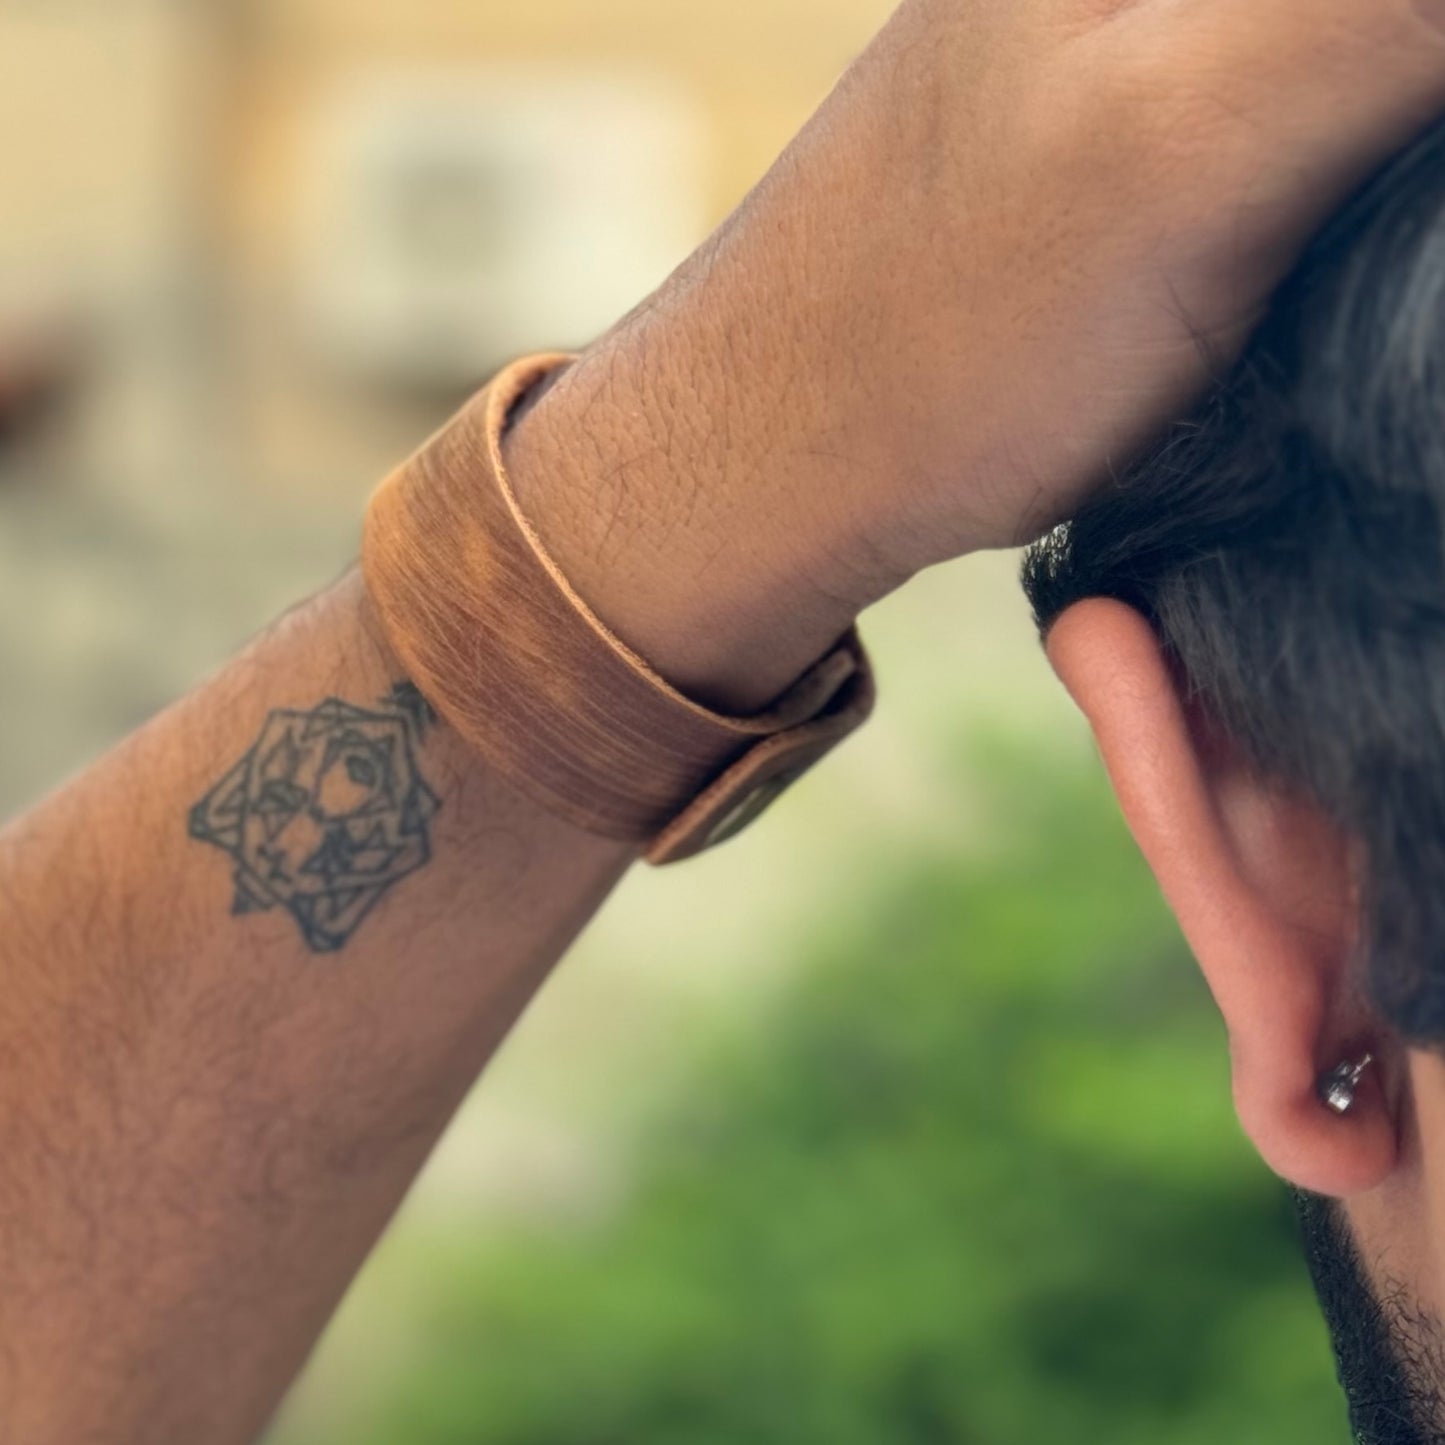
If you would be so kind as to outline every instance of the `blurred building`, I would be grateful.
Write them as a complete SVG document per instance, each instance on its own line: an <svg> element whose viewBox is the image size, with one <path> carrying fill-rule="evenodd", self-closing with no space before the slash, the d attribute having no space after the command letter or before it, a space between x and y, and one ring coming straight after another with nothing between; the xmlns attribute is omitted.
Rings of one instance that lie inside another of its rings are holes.
<svg viewBox="0 0 1445 1445"><path fill-rule="evenodd" d="M8 375L23 374L46 406L21 407L9 438L54 416L58 392L71 402L64 454L50 467L131 493L233 483L263 494L357 489L505 355L530 346L584 342L649 290L745 191L887 9L879 0L745 0L685 7L665 0L9 0L0 10L0 145L6 147L6 223L0 233L0 414Z"/></svg>

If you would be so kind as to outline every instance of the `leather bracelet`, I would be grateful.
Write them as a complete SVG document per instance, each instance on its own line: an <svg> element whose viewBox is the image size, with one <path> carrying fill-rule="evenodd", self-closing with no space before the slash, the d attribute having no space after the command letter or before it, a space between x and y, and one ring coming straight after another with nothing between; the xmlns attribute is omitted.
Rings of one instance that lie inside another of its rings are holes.
<svg viewBox="0 0 1445 1445"><path fill-rule="evenodd" d="M520 509L503 465L501 443L509 417L530 389L573 357L546 353L508 366L424 447L378 487L367 509L362 555L364 575L384 632L411 680L442 717L513 784L544 808L589 832L641 844L654 865L682 860L737 834L870 714L876 696L872 669L855 629L766 710L750 717L732 717L703 707L674 688L600 621L564 578Z"/></svg>

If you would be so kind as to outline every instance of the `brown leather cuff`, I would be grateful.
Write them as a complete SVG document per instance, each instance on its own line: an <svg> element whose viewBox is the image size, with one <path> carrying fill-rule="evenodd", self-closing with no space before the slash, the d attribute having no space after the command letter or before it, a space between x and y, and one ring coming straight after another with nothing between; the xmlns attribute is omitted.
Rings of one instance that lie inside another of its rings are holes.
<svg viewBox="0 0 1445 1445"><path fill-rule="evenodd" d="M519 508L502 463L501 440L509 415L531 387L572 358L552 353L524 359L503 370L457 417L377 489L368 509L363 544L363 572L385 633L412 681L455 730L535 802L588 831L641 844L654 865L682 860L737 834L870 714L876 696L871 666L854 630L767 710L751 717L732 717L709 710L675 690L604 625L568 584Z"/></svg>

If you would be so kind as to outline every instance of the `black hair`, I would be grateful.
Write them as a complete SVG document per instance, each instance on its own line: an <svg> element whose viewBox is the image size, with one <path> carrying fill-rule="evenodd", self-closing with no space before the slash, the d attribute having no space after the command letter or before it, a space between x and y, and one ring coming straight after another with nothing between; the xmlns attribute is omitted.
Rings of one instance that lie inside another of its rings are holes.
<svg viewBox="0 0 1445 1445"><path fill-rule="evenodd" d="M1314 800L1360 849L1364 862L1361 931L1365 985L1377 1009L1409 1041L1445 1042L1445 124L1439 124L1383 169L1322 230L1275 296L1245 352L1191 416L1026 556L1024 583L1042 630L1074 601L1094 594L1122 599L1148 616L1194 697L1264 775Z"/></svg>

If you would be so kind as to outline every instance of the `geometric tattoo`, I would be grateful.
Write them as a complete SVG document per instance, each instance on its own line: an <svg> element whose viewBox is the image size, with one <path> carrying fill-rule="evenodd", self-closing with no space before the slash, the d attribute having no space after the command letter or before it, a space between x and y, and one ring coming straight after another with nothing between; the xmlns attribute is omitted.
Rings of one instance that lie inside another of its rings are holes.
<svg viewBox="0 0 1445 1445"><path fill-rule="evenodd" d="M414 748L438 719L415 686L402 682L371 712L331 697L311 711L278 710L271 712L252 748L189 813L190 836L224 850L234 862L234 916L283 907L291 913L310 949L322 953L340 950L373 907L392 886L430 860L429 824L442 805L419 771Z"/></svg>

